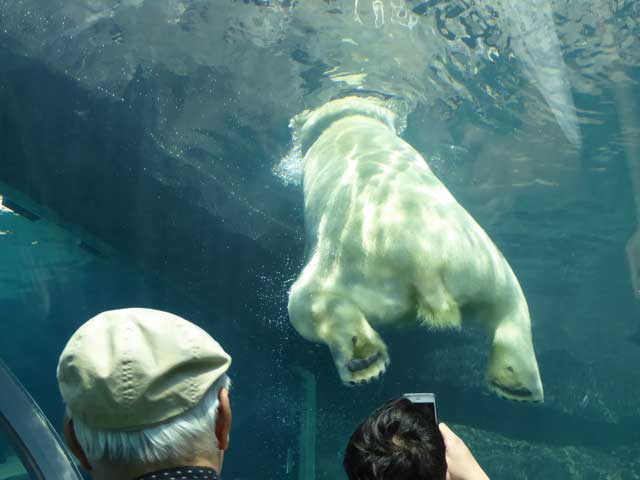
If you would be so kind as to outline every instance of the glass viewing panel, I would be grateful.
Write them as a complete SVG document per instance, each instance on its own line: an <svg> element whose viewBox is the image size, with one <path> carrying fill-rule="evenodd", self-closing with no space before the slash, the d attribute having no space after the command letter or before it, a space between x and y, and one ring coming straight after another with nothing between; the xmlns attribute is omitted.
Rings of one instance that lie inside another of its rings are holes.
<svg viewBox="0 0 640 480"><path fill-rule="evenodd" d="M57 358L77 326L101 311L134 306L169 310L204 327L231 353L233 428L223 478L344 479L341 455L357 423L379 405L406 392L435 392L439 417L463 438L492 479L545 479L636 478L640 469L640 288L640 2L633 0L562 1L274 0L22 0L0 4L0 355L59 430L64 412L55 379ZM305 339L290 321L288 306L292 285L316 252L326 262L307 275L331 294L324 311L310 323L314 291L298 305L302 326L321 325L331 347ZM0 448L0 479L22 474L12 453Z"/></svg>

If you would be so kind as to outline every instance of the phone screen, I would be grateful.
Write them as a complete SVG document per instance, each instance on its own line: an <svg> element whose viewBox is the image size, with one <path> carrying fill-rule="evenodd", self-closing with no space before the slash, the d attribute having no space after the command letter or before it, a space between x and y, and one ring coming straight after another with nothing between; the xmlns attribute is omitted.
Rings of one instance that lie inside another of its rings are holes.
<svg viewBox="0 0 640 480"><path fill-rule="evenodd" d="M438 424L435 394L431 393L407 393L402 396L418 406L424 411L424 415L433 420L436 424Z"/></svg>

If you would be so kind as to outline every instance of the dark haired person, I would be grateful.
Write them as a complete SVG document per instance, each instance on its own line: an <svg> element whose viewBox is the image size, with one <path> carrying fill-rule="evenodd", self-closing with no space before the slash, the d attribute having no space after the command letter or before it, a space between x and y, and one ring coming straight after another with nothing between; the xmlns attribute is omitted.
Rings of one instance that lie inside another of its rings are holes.
<svg viewBox="0 0 640 480"><path fill-rule="evenodd" d="M444 424L437 426L433 418L426 417L418 405L405 398L401 398L387 402L371 414L353 433L346 449L343 464L349 480L489 480L486 475L462 440Z"/></svg>

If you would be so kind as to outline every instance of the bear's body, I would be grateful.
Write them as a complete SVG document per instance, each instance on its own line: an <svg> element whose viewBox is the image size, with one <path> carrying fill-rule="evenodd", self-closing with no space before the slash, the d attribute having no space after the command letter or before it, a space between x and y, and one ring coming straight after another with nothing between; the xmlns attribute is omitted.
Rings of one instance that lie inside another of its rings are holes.
<svg viewBox="0 0 640 480"><path fill-rule="evenodd" d="M326 343L330 347L342 380L351 384L369 381L382 374L388 362L387 347L372 326L386 324L393 325L409 317L432 328L460 328L461 322L460 307L473 307L491 336L492 346L487 379L491 388L512 400L542 400L542 387L531 339L529 312L521 288L509 265L483 230L454 198L433 173L421 155L395 133L393 113L372 100L353 97L331 102L299 119L304 158L305 219L309 256L307 264L291 289L289 303L290 319L299 333L310 340Z"/></svg>

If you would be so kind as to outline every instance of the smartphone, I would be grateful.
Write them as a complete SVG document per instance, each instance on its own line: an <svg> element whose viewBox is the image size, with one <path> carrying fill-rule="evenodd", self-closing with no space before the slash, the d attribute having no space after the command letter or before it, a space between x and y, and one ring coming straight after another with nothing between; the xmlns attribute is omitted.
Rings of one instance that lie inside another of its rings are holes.
<svg viewBox="0 0 640 480"><path fill-rule="evenodd" d="M424 408L424 415L434 419L437 426L438 422L436 404L436 399L435 394L431 393L405 393L402 397L407 399L411 402L415 404L419 404L422 410Z"/></svg>

